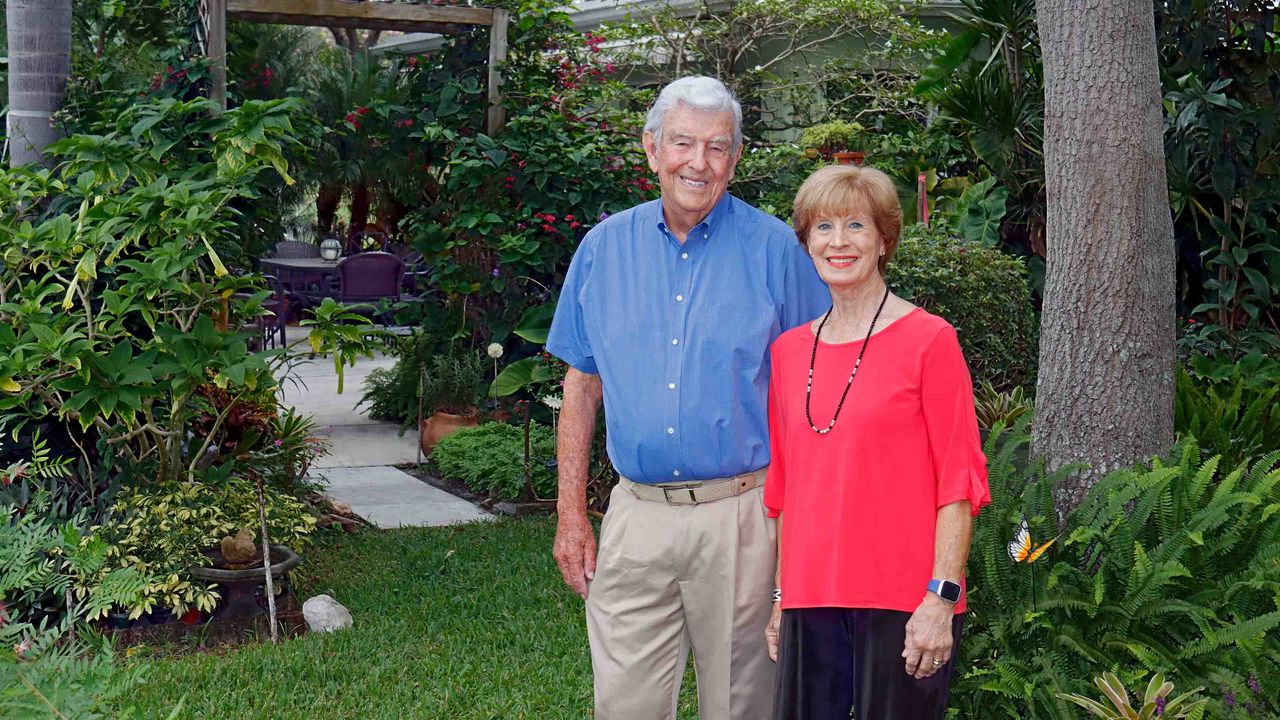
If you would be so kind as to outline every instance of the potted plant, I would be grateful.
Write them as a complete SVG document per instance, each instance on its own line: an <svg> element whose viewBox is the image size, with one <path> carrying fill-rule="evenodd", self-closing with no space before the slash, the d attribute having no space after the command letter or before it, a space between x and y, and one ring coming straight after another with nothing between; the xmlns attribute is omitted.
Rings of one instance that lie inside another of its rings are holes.
<svg viewBox="0 0 1280 720"><path fill-rule="evenodd" d="M485 365L479 353L467 350L434 355L428 368L423 389L424 401L432 408L432 415L422 422L420 429L420 441L424 452L428 453L440 439L461 428L478 426L477 407L481 401L485 380Z"/></svg>
<svg viewBox="0 0 1280 720"><path fill-rule="evenodd" d="M813 151L826 160L842 164L861 164L865 157L865 152L850 150L859 135L864 129L860 124L841 121L834 121L815 125L805 129L800 136L800 145L808 151Z"/></svg>

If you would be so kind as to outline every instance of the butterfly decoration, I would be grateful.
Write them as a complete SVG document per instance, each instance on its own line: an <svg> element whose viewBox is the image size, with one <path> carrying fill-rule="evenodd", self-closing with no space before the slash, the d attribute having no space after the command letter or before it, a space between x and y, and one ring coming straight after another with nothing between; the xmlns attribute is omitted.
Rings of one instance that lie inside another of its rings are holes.
<svg viewBox="0 0 1280 720"><path fill-rule="evenodd" d="M1031 604L1033 613L1036 607L1036 588L1034 567L1033 563L1043 555L1057 540L1057 536L1038 546L1034 546L1027 520L1024 513L1021 519L1020 526L1014 537L1007 545L1007 550L1010 557L1015 563L1023 563L1031 566Z"/></svg>
<svg viewBox="0 0 1280 720"><path fill-rule="evenodd" d="M1031 564L1041 557L1046 550L1056 542L1057 536L1033 549L1033 543L1027 520L1024 514L1021 520L1020 526L1013 539L1009 542L1007 547L1010 558L1016 562Z"/></svg>

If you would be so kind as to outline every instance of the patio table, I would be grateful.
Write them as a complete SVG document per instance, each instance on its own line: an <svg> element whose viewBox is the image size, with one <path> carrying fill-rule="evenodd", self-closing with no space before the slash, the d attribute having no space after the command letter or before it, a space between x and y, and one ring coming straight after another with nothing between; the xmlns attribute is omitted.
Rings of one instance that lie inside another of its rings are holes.
<svg viewBox="0 0 1280 720"><path fill-rule="evenodd" d="M325 297L337 297L338 292L336 279L338 272L337 261L328 261L321 258L263 258L260 262L264 269L269 268L293 294L308 300L319 300ZM314 289L309 286L316 285Z"/></svg>

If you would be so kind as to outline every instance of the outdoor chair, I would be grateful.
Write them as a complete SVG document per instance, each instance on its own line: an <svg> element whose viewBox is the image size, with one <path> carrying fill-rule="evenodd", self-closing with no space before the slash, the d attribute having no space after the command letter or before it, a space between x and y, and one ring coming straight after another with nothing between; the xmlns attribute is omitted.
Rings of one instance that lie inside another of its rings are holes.
<svg viewBox="0 0 1280 720"><path fill-rule="evenodd" d="M272 347L287 348L286 331L290 306L289 297L280 279L272 275L263 275L272 290L272 296L265 300L262 306L274 315L258 317L262 335L263 347Z"/></svg>
<svg viewBox="0 0 1280 720"><path fill-rule="evenodd" d="M271 253L273 258L287 259L320 258L320 251L318 245L309 242L296 240L284 240L276 243Z"/></svg>
<svg viewBox="0 0 1280 720"><path fill-rule="evenodd" d="M376 305L384 300L394 303L401 299L401 287L405 262L394 254L374 251L349 256L339 261L338 266L339 290L338 301L360 312L372 315L376 314Z"/></svg>

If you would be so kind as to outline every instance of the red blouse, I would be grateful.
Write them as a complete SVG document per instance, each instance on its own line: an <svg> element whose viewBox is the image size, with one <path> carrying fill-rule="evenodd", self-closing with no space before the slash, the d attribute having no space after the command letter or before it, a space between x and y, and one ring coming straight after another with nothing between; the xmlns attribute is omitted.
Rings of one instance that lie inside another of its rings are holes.
<svg viewBox="0 0 1280 720"><path fill-rule="evenodd" d="M815 336L807 323L783 334L773 343L769 406L771 457L763 499L772 517L785 512L781 542L782 608L823 607L872 608L913 612L924 598L933 569L937 509L955 501L967 500L975 513L991 501L975 413L971 378L954 329L945 320L917 308L873 335L834 429L827 436L814 433L805 415L805 390ZM835 344L819 341L811 402L812 420L820 429L828 426L864 341ZM962 613L967 605L963 595L955 610Z"/></svg>

